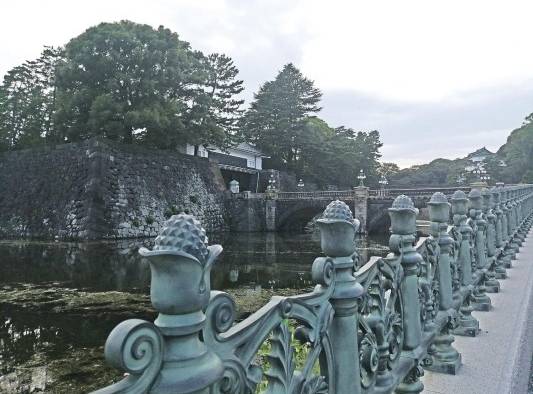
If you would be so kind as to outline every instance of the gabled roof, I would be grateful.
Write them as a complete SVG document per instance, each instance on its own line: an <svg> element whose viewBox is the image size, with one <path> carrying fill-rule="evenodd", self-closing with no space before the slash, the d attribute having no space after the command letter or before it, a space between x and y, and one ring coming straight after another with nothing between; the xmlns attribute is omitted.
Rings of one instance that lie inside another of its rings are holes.
<svg viewBox="0 0 533 394"><path fill-rule="evenodd" d="M238 151L258 156L265 158L269 158L270 157L264 154L252 144L244 142L242 142L236 146L227 148L223 150L222 150L216 147L208 147L207 149L209 150L223 152L231 154L231 151Z"/></svg>
<svg viewBox="0 0 533 394"><path fill-rule="evenodd" d="M253 145L249 143L243 142L238 145L235 147L229 149L232 149L242 151L254 154L258 156L267 157L269 157L265 155Z"/></svg>

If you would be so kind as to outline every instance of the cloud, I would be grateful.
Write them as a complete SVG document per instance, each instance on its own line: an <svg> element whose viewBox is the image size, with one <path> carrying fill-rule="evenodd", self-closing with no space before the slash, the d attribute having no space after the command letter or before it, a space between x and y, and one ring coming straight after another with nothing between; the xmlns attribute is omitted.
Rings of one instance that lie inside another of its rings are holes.
<svg viewBox="0 0 533 394"><path fill-rule="evenodd" d="M533 52L529 51L529 20L533 10L533 1L484 1L479 0L435 2L424 0L376 1L264 0L128 0L58 1L19 0L2 4L3 15L9 15L0 26L0 74L25 60L36 58L44 45L62 45L91 26L103 21L109 22L128 19L156 27L161 24L175 31L195 48L207 53L224 52L233 58L247 87L244 96L249 102L261 83L274 77L285 63L293 62L324 91L322 117L334 126L345 125L360 130L378 129L383 137L383 160L396 162L403 166L425 162L438 157L459 157L484 145L493 150L504 142L509 131L520 124L524 116L533 111Z"/></svg>

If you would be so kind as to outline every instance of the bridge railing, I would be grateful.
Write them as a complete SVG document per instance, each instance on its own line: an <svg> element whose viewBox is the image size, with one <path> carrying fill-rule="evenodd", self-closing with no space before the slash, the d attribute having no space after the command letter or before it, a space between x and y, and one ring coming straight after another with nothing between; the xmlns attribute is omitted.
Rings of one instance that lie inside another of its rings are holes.
<svg viewBox="0 0 533 394"><path fill-rule="evenodd" d="M324 199L333 200L338 199L342 200L354 198L354 190L346 190L344 191L325 191L303 192L277 192L276 196L278 200L289 200L314 199Z"/></svg>
<svg viewBox="0 0 533 394"><path fill-rule="evenodd" d="M411 197L426 196L430 196L436 192L440 192L448 196L453 194L456 190L461 190L468 193L471 189L471 187L446 188L438 187L434 188L403 188L381 189L369 189L369 198L394 198L402 194Z"/></svg>
<svg viewBox="0 0 533 394"><path fill-rule="evenodd" d="M424 389L420 379L424 369L454 374L462 364L461 356L453 346L453 335L477 336L480 324L471 314L471 310L488 311L492 307L488 292L497 291L533 222L533 186L527 186L471 190L469 194L456 190L449 200L443 192L435 192L428 203L431 233L429 237L416 239L416 217L418 212L409 196L399 195L388 212L391 218L390 253L385 257L373 257L367 262L360 262L355 248L354 237L359 224L346 204L340 201L330 202L318 224L321 235L322 256L316 258L312 265L312 278L317 286L309 293L289 297L275 296L264 306L242 321L236 323L236 304L228 293L210 290L210 271L222 250L220 245L208 246L205 232L192 216L182 214L171 217L156 240L154 250L141 249L140 254L148 259L152 273L151 300L159 315L154 323L133 318L121 323L111 332L105 346L105 356L109 363L128 375L122 380L96 393L248 393L262 391L269 393L328 393L332 394L419 393Z"/></svg>
<svg viewBox="0 0 533 394"><path fill-rule="evenodd" d="M346 201L355 199L356 190L341 190L339 191L323 191L301 192L285 192L275 191L267 193L252 193L248 191L233 194L234 198L250 199L255 198L275 198L279 200L297 200L316 199L333 200L337 199ZM375 198L392 199L403 194L412 197L424 196L428 197L437 192L441 192L446 195L450 195L457 190L462 190L466 192L470 191L471 187L462 187L460 188L417 188L389 189L369 189L368 194L370 198Z"/></svg>

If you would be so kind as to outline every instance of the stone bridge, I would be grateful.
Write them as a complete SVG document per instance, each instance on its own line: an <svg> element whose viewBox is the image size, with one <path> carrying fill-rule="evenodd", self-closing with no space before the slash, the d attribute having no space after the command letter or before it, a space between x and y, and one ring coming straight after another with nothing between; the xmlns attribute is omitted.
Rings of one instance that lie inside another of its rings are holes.
<svg viewBox="0 0 533 394"><path fill-rule="evenodd" d="M392 205L393 199L402 194L409 196L417 208L421 209L420 219L426 219L425 214L426 203L434 192L441 192L450 197L457 189L469 193L471 187L442 188L380 189L375 190L364 187L357 187L351 190L338 191L296 192L239 193L233 195L233 199L229 202L232 221L231 228L236 231L265 231L300 230L306 226L311 220L322 212L331 201L338 200L345 202L353 211L355 216L361 223L360 232L377 232L387 230L390 224L390 219L387 209Z"/></svg>

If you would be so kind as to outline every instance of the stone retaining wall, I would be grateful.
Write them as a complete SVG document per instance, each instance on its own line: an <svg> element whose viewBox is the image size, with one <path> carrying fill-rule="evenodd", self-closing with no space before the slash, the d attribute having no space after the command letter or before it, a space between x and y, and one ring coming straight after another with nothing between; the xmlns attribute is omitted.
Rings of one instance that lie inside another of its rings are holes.
<svg viewBox="0 0 533 394"><path fill-rule="evenodd" d="M141 147L120 145L95 139L79 143L12 152L0 153L0 238L112 239L133 237L156 236L163 221L172 214L184 211L194 214L204 225L208 231L217 231L226 229L224 202L224 184L218 167L203 158L191 157L172 151L149 150Z"/></svg>

